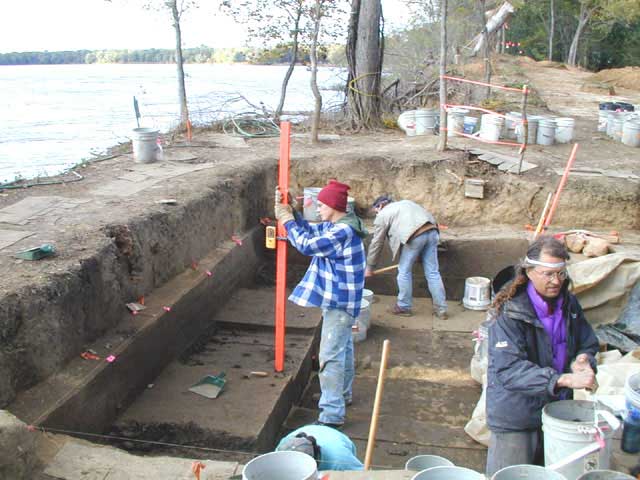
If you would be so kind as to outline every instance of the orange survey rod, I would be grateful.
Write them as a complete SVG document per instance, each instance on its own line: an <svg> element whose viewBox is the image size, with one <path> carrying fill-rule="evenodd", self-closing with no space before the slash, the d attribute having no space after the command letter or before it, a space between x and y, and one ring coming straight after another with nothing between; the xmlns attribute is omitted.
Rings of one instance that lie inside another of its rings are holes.
<svg viewBox="0 0 640 480"><path fill-rule="evenodd" d="M573 147L568 161L564 171L563 175L557 188L549 211L545 219L544 223L544 227L548 227L550 225L559 202L560 196L563 190L566 183L571 170L573 164L575 160L578 147L577 142Z"/></svg>
<svg viewBox="0 0 640 480"><path fill-rule="evenodd" d="M276 256L276 291L275 314L275 370L281 373L284 369L285 346L286 306L287 239L287 232L281 222L278 222L277 229ZM280 150L278 184L282 196L281 201L284 205L288 203L289 174L290 156L290 134L291 126L290 122L281 122L280 127Z"/></svg>

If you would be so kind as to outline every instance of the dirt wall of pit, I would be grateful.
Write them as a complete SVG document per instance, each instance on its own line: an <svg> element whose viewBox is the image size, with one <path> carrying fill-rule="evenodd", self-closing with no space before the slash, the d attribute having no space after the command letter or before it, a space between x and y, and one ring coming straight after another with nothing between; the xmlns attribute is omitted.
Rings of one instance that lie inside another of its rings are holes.
<svg viewBox="0 0 640 480"><path fill-rule="evenodd" d="M9 404L16 394L54 373L70 359L79 356L87 344L115 325L127 312L124 305L161 286L233 235L255 226L260 216L271 215L276 173L276 159L265 156L257 161L238 168L234 175L223 178L214 172L193 174L194 190L189 200L170 209L123 217L121 222L112 222L101 230L100 240L75 265L66 264L40 284L27 283L3 294L0 303L0 408ZM360 214L380 193L392 193L395 197L414 200L432 211L441 223L449 226L448 234L454 235L458 228L506 224L521 229L523 224L536 222L548 193L554 189L559 176L541 173L518 176L498 172L496 168L455 151L442 154L414 149L397 155L378 156L350 151L340 155L333 150L320 149L293 155L291 169L291 190L300 196L306 186L323 186L329 178L337 178L350 184ZM592 181L578 178L570 181L556 213L554 224L578 228L637 229L640 225L640 200L637 185L613 180ZM459 296L464 278L471 269L461 269L469 255L481 255L474 247L459 243L461 250L441 254L441 263L447 286ZM489 275L519 251L524 242L520 241L516 246L496 246L492 251L505 253L494 269L488 254L483 256L480 274ZM464 177L486 179L485 198L481 200L464 197ZM392 289L393 281L390 277L386 284ZM246 279L255 273L246 271Z"/></svg>
<svg viewBox="0 0 640 480"><path fill-rule="evenodd" d="M448 152L444 154L427 150L422 158L394 159L387 156L362 156L351 154L338 157L315 157L294 159L292 166L292 188L301 196L305 187L323 186L328 178L335 177L353 187L349 194L355 198L361 215L381 193L390 193L397 199L410 199L424 206L435 215L439 223L451 226L476 226L500 224L519 226L537 223L549 193L554 191L560 179L556 174L539 168L522 175L508 174L464 152ZM562 225L570 228L627 229L640 229L640 188L638 183L610 178L588 178L575 176L568 181L554 215L553 225ZM484 199L465 198L464 178L477 178L485 181Z"/></svg>
<svg viewBox="0 0 640 480"><path fill-rule="evenodd" d="M79 355L87 344L115 325L128 313L125 306L162 285L217 246L230 241L231 236L255 227L258 219L271 209L275 177L275 171L272 162L261 168L248 170L246 174L230 179L215 179L192 201L165 212L124 219L122 223L109 225L104 230L104 240L100 248L81 263L56 275L43 287L27 286L0 298L0 408L9 404L18 392L28 388L60 369L68 360ZM236 276L230 275L226 281L238 284L252 279L262 251L252 252L254 268L246 268Z"/></svg>

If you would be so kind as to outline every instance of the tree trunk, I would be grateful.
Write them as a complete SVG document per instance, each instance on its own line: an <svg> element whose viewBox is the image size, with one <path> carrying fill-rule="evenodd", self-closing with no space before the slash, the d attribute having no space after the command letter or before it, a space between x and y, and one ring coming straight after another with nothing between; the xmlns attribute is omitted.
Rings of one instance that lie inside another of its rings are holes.
<svg viewBox="0 0 640 480"><path fill-rule="evenodd" d="M576 66L576 62L579 43L580 38L583 31L590 18L593 11L586 8L584 4L581 4L579 23L570 46L567 62L569 66Z"/></svg>
<svg viewBox="0 0 640 480"><path fill-rule="evenodd" d="M553 60L553 47L555 28L555 5L554 0L550 0L550 18L549 31L548 54L548 60L551 61Z"/></svg>
<svg viewBox="0 0 640 480"><path fill-rule="evenodd" d="M483 44L484 58L484 82L489 84L491 80L490 47L488 31L487 30L485 10L485 0L478 0L482 28L481 32ZM485 99L489 99L491 94L491 89L487 85L485 93Z"/></svg>
<svg viewBox="0 0 640 480"><path fill-rule="evenodd" d="M447 14L448 0L441 0L441 11L440 20L441 24L440 33L440 40L441 44L440 53L440 84L439 88L440 108L440 136L437 149L440 151L444 151L447 146L447 113L444 106L447 104L447 82L445 78L443 78L446 74L447 61L446 57L447 49Z"/></svg>
<svg viewBox="0 0 640 480"><path fill-rule="evenodd" d="M279 102L274 115L277 122L282 113L284 106L288 83L292 75L296 62L297 64L298 47L299 25L302 13L302 5L300 4L296 12L292 41L291 53L292 57L287 71L284 77L281 87L281 94Z"/></svg>
<svg viewBox="0 0 640 480"><path fill-rule="evenodd" d="M322 103L322 97L317 84L317 48L320 25L322 14L322 0L315 0L314 28L310 50L311 76L310 82L315 101L311 129L311 142L316 145L319 141L318 132Z"/></svg>
<svg viewBox="0 0 640 480"><path fill-rule="evenodd" d="M176 38L176 59L178 83L178 96L180 107L180 127L185 128L189 119L185 82L183 63L183 58L181 40L180 15L177 5L177 0L172 0L170 6L172 14Z"/></svg>
<svg viewBox="0 0 640 480"><path fill-rule="evenodd" d="M346 53L349 69L347 88L347 96L350 118L354 128L375 128L380 126L380 93L382 62L384 46L381 26L382 18L382 10L380 0L352 0L352 6Z"/></svg>

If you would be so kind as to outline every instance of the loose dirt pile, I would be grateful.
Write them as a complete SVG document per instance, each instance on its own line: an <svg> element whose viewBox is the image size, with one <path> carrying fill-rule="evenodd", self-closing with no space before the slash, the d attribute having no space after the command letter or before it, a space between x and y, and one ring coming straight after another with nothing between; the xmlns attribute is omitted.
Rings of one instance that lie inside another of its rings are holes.
<svg viewBox="0 0 640 480"><path fill-rule="evenodd" d="M621 87L630 89L639 90L640 88L640 67L626 67L624 68L603 70L595 74L589 78L589 81L594 83L601 82L617 87Z"/></svg>

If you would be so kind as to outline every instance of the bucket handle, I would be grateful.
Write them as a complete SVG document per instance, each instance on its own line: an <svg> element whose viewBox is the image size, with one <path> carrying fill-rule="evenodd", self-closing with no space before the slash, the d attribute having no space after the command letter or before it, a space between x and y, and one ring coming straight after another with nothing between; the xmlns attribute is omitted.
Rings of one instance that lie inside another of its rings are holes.
<svg viewBox="0 0 640 480"><path fill-rule="evenodd" d="M600 443L595 442L588 445L559 461L553 464L546 466L547 469L556 471L600 449Z"/></svg>
<svg viewBox="0 0 640 480"><path fill-rule="evenodd" d="M601 416L609 425L612 431L617 431L620 427L620 422L617 417L610 412L605 410L598 410L594 413L596 413L596 417Z"/></svg>

